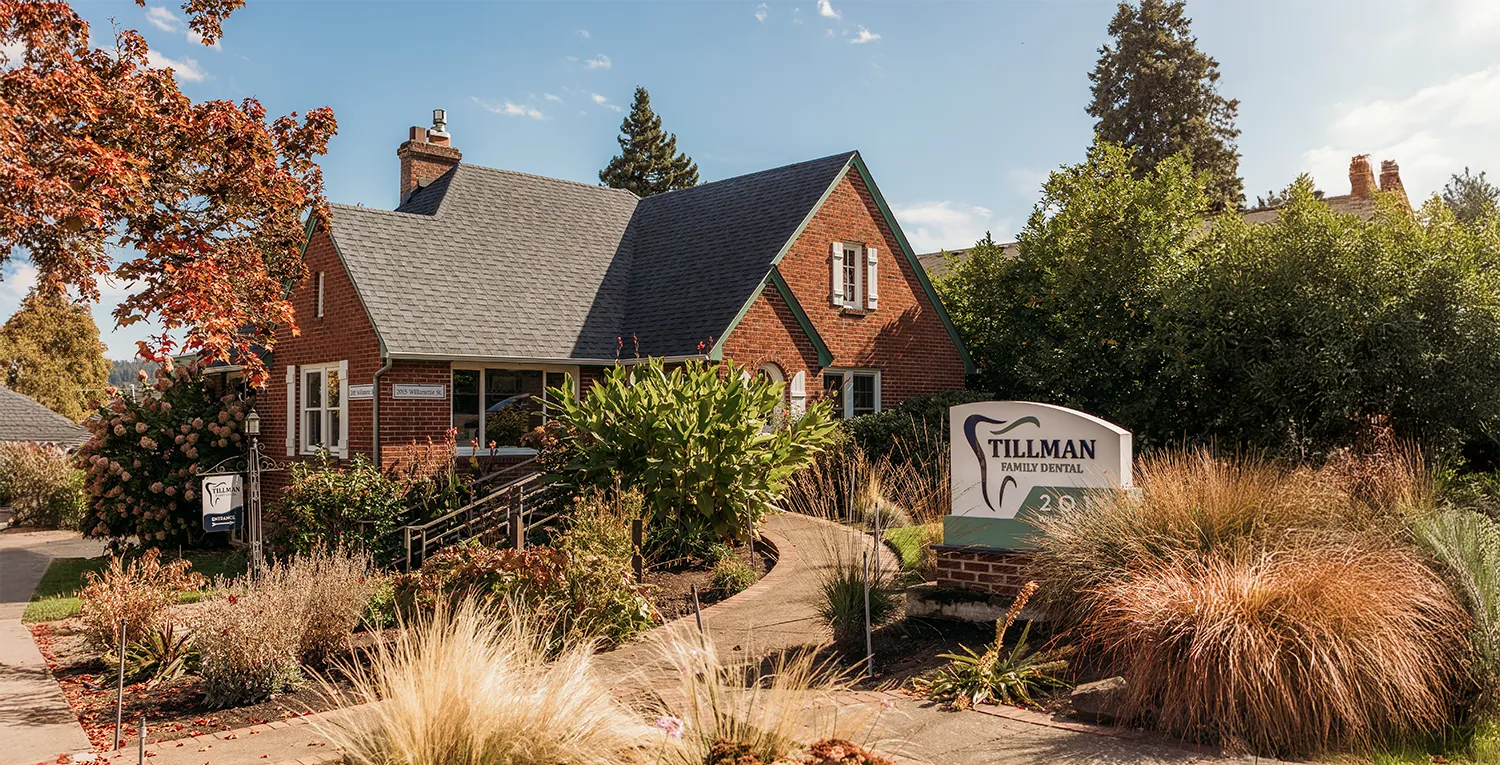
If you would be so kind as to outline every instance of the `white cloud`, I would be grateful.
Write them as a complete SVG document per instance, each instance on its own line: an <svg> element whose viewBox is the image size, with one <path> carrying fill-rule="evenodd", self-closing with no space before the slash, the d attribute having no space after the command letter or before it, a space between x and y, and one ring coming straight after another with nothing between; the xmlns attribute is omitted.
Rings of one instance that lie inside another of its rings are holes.
<svg viewBox="0 0 1500 765"><path fill-rule="evenodd" d="M485 101L476 97L470 97L475 103L490 112L507 116L520 116L539 120L544 119L545 115L534 107L523 104L519 104L506 100L498 104Z"/></svg>
<svg viewBox="0 0 1500 765"><path fill-rule="evenodd" d="M608 102L608 98L598 93L591 93L590 97L593 102L608 109L618 112L622 111L622 107Z"/></svg>
<svg viewBox="0 0 1500 765"><path fill-rule="evenodd" d="M148 9L146 13L146 19L153 26L163 31L170 32L178 32L184 29L182 22L173 11L165 7L157 6Z"/></svg>
<svg viewBox="0 0 1500 765"><path fill-rule="evenodd" d="M914 248L921 253L970 247L989 230L1001 241L1010 238L1010 223L1006 220L994 220L992 211L983 207L944 200L893 206L892 210Z"/></svg>
<svg viewBox="0 0 1500 765"><path fill-rule="evenodd" d="M832 38L836 36L835 30L831 28L825 29L825 37Z"/></svg>
<svg viewBox="0 0 1500 765"><path fill-rule="evenodd" d="M763 3L755 6L756 10L754 16L758 21L763 23L767 19L769 14L767 5Z"/></svg>
<svg viewBox="0 0 1500 765"><path fill-rule="evenodd" d="M590 39L592 34L586 29L578 29L574 31L576 34L584 39Z"/></svg>
<svg viewBox="0 0 1500 765"><path fill-rule="evenodd" d="M858 28L858 36L848 41L852 44L862 44L872 42L881 39L881 35L870 31L861 24Z"/></svg>
<svg viewBox="0 0 1500 765"><path fill-rule="evenodd" d="M603 54L599 54L597 57L589 59L584 62L585 66L590 69L608 69L612 68L612 62L610 58Z"/></svg>
<svg viewBox="0 0 1500 765"><path fill-rule="evenodd" d="M190 57L184 57L180 59L169 58L155 50L148 50L148 66L156 69L171 68L178 79L191 82L199 82L205 80L207 76L196 60Z"/></svg>
<svg viewBox="0 0 1500 765"><path fill-rule="evenodd" d="M835 10L832 6L830 0L817 0L817 7L819 15L823 17L837 19L841 18L841 13Z"/></svg>
<svg viewBox="0 0 1500 765"><path fill-rule="evenodd" d="M28 261L16 259L7 264L11 269L9 274L0 273L3 278L0 282L0 317L6 317L18 307L20 301L37 282L38 269Z"/></svg>
<svg viewBox="0 0 1500 765"><path fill-rule="evenodd" d="M560 104L564 103L562 98L554 94L550 93L546 93L544 96L545 100L555 102Z"/></svg>
<svg viewBox="0 0 1500 765"><path fill-rule="evenodd" d="M1348 194L1347 168L1352 155L1370 154L1374 171L1378 176L1381 160L1395 160L1400 166L1403 184L1413 202L1418 204L1444 184L1450 174L1466 166L1481 168L1500 166L1500 149L1492 140L1493 125L1500 123L1500 63L1473 72L1453 74L1424 87L1363 102L1335 103L1325 142L1303 152L1301 171L1310 172L1319 188L1331 195ZM1290 178L1276 180L1283 186Z"/></svg>

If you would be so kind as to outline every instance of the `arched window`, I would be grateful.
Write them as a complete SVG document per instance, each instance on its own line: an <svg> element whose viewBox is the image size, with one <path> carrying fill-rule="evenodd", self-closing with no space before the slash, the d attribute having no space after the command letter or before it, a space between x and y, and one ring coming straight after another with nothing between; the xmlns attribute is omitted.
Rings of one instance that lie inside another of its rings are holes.
<svg viewBox="0 0 1500 765"><path fill-rule="evenodd" d="M786 383L786 377L781 368L775 362L766 362L760 366L756 373L757 377L761 377L775 382ZM779 423L785 418L787 407L787 392L784 385L780 401L774 412L774 422Z"/></svg>

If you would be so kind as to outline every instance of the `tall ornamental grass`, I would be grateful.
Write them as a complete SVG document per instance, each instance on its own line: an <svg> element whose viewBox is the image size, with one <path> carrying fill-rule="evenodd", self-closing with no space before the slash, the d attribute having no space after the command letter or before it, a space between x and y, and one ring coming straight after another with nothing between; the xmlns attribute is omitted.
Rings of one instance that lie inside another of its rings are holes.
<svg viewBox="0 0 1500 765"><path fill-rule="evenodd" d="M1128 679L1125 717L1145 719L1178 736L1283 756L1372 747L1393 738L1426 734L1451 721L1467 663L1469 617L1444 581L1428 566L1410 538L1409 524L1431 511L1431 485L1415 454L1385 448L1364 456L1340 456L1319 469L1295 469L1251 458L1220 459L1203 449L1160 454L1137 462L1137 490L1042 517L1034 571L1053 611L1105 671Z"/></svg>
<svg viewBox="0 0 1500 765"><path fill-rule="evenodd" d="M484 606L472 597L453 604L445 600L400 628L393 639L376 644L367 663L349 662L339 667L353 687L346 691L325 682L325 690L343 705L382 702L327 726L325 733L350 765L557 765L612 765L641 762L640 751L653 732L593 674L594 653L590 643L574 643L554 657L548 652L546 632L521 613Z"/></svg>

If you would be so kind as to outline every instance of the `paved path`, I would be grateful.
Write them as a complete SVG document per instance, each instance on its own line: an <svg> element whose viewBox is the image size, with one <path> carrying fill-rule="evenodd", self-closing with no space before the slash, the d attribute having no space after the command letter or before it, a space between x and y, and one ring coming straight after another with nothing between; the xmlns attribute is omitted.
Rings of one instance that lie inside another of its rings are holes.
<svg viewBox="0 0 1500 765"><path fill-rule="evenodd" d="M878 749L898 757L898 765L988 765L1043 762L1179 765L1202 762L1237 765L1269 760L1227 759L1125 731L1051 718L1044 714L1005 707L985 707L967 712L947 712L920 700L892 693L861 692L841 694L836 702L840 707L878 709L881 733ZM820 571L829 567L831 549L841 544L847 549L860 541L848 528L797 515L779 515L769 519L764 533L781 551L777 566L751 590L702 610L706 629L729 661L734 655L753 656L760 652L826 643L830 636L815 614ZM146 746L151 765L306 765L338 761L317 726L361 713L357 707L285 722ZM616 692L626 697L669 680L675 685L675 669L661 662L651 641L666 630L658 629L643 640L599 656L598 667ZM109 760L115 763L134 763L133 747ZM679 629L693 625L691 615L668 626Z"/></svg>
<svg viewBox="0 0 1500 765"><path fill-rule="evenodd" d="M51 560L57 557L90 557L102 554L102 542L81 539L77 533L61 531L11 531L0 535L0 763L26 765L51 758L60 752L87 751L91 745L57 684L53 679L21 618L27 602Z"/></svg>

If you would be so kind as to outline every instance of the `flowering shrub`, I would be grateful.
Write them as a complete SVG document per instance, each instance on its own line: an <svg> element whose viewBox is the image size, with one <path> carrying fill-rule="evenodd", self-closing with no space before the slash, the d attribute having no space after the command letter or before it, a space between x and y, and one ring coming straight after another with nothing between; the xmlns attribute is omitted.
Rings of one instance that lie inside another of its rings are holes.
<svg viewBox="0 0 1500 765"><path fill-rule="evenodd" d="M540 625L551 625L551 644L555 648L572 639L600 639L615 643L653 625L657 619L642 587L633 581L627 560L623 565L610 565L598 556L575 554L556 548L534 547L521 551L466 544L445 549L423 564L417 572L396 577L397 597L409 607L430 609L441 601L454 602L471 595L509 601L537 617Z"/></svg>
<svg viewBox="0 0 1500 765"><path fill-rule="evenodd" d="M63 450L51 446L18 442L0 444L0 505L8 501L16 512L15 525L54 528L77 528L83 509L82 473L73 469L70 459Z"/></svg>
<svg viewBox="0 0 1500 765"><path fill-rule="evenodd" d="M206 582L201 575L191 571L191 563L185 559L162 563L159 549L151 548L141 555L127 560L122 556L114 556L103 573L89 572L85 574L85 586L80 593L83 629L90 641L102 649L116 648L119 638L118 629L121 619L126 621L126 642L134 642L163 626L168 608L178 602L179 593L201 588Z"/></svg>
<svg viewBox="0 0 1500 765"><path fill-rule="evenodd" d="M86 422L93 435L79 450L78 459L88 478L85 488L89 503L81 529L87 536L119 538L138 535L144 543L190 543L198 535L200 515L196 504L199 474L226 458L243 451L242 423L250 404L230 396L215 398L205 384L200 364L174 365L169 361L156 370L156 380L139 401L117 396Z"/></svg>

